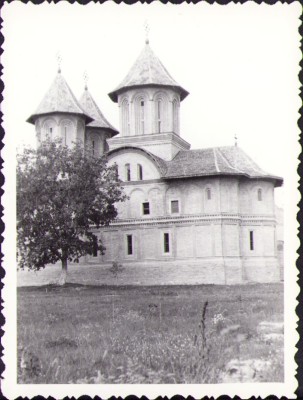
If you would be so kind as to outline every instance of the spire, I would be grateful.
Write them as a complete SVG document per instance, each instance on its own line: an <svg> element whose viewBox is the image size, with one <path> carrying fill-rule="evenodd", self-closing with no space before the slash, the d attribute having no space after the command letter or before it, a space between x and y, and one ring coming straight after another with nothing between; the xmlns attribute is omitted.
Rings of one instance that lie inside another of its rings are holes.
<svg viewBox="0 0 303 400"><path fill-rule="evenodd" d="M235 141L234 146L237 147L237 140L238 138L236 134L235 135L234 137Z"/></svg>
<svg viewBox="0 0 303 400"><path fill-rule="evenodd" d="M89 115L93 121L88 124L88 127L102 128L108 131L112 134L112 136L116 135L118 132L107 120L104 116L86 87L79 101L80 104L83 109L87 115Z"/></svg>
<svg viewBox="0 0 303 400"><path fill-rule="evenodd" d="M38 107L34 113L26 121L34 124L36 119L41 115L59 113L63 113L81 115L85 118L86 122L87 123L92 121L92 119L89 115L84 112L74 95L61 73L61 69L58 69L58 73L49 89L46 93L43 99Z"/></svg>
<svg viewBox="0 0 303 400"><path fill-rule="evenodd" d="M172 88L178 92L182 101L189 93L176 82L171 76L157 56L154 53L149 45L148 36L145 45L139 56L124 79L116 89L109 93L109 97L116 103L118 100L118 94L123 92L132 88L149 86L158 87L168 87Z"/></svg>

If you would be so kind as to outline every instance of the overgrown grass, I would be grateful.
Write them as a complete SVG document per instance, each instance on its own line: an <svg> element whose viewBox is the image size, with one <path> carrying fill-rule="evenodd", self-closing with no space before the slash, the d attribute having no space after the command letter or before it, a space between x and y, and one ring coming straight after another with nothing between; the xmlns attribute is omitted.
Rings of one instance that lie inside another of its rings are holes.
<svg viewBox="0 0 303 400"><path fill-rule="evenodd" d="M283 342L269 342L263 340L256 330L260 321L283 321L283 287L280 283L242 286L216 286L122 287L97 287L74 285L63 287L50 286L18 288L18 383L205 383L216 383L221 381L224 368L232 358L270 360L270 368L258 375L258 381L283 381Z"/></svg>

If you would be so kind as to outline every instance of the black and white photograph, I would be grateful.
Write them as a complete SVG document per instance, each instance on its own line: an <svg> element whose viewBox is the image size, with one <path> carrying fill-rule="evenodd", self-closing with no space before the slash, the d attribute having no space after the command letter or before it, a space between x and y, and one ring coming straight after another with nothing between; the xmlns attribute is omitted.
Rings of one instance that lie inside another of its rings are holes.
<svg viewBox="0 0 303 400"><path fill-rule="evenodd" d="M297 387L295 376L296 317L298 226L296 218L299 199L297 167L301 149L298 142L300 37L298 31L301 8L299 3L267 5L254 3L221 5L204 3L176 5L159 3L126 5L112 2L81 4L62 1L56 4L6 3L2 9L4 43L2 56L4 89L2 110L5 135L3 152L5 181L3 202L5 230L3 247L5 276L3 294L5 319L3 393L9 398L40 395L56 397L90 395L110 396L145 395L151 398L178 394L195 397L227 395L292 397Z"/></svg>

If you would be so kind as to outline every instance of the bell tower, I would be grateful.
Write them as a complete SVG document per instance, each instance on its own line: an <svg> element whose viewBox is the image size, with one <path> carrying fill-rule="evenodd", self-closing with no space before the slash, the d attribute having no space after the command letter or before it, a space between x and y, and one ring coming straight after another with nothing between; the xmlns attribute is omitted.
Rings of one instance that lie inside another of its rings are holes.
<svg viewBox="0 0 303 400"><path fill-rule="evenodd" d="M120 126L120 134L114 138L108 140L110 150L116 148L124 146L134 146L143 148L160 157L166 160L170 160L181 150L186 150L190 148L190 145L180 137L180 102L184 100L189 93L179 85L171 76L151 48L147 37L142 51L127 75L117 88L108 95L114 102L118 103L119 108Z"/></svg>

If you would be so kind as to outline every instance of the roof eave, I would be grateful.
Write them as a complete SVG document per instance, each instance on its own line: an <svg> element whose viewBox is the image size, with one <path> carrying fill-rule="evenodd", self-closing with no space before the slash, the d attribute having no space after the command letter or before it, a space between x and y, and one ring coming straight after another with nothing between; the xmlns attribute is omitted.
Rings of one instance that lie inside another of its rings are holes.
<svg viewBox="0 0 303 400"><path fill-rule="evenodd" d="M53 112L49 112L38 114L33 114L25 121L32 124L35 124L35 120L39 117L48 115L63 114L78 115L84 117L85 121L86 125L87 124L95 120L86 114L82 113L78 113L61 111L51 111Z"/></svg>
<svg viewBox="0 0 303 400"><path fill-rule="evenodd" d="M178 92L180 95L180 101L183 101L189 94L189 92L184 89L180 86L176 85L157 84L153 83L148 83L144 84L139 84L120 87L112 92L108 93L108 95L112 101L117 103L118 101L118 95L128 90L133 89L145 87L164 87L171 88Z"/></svg>

